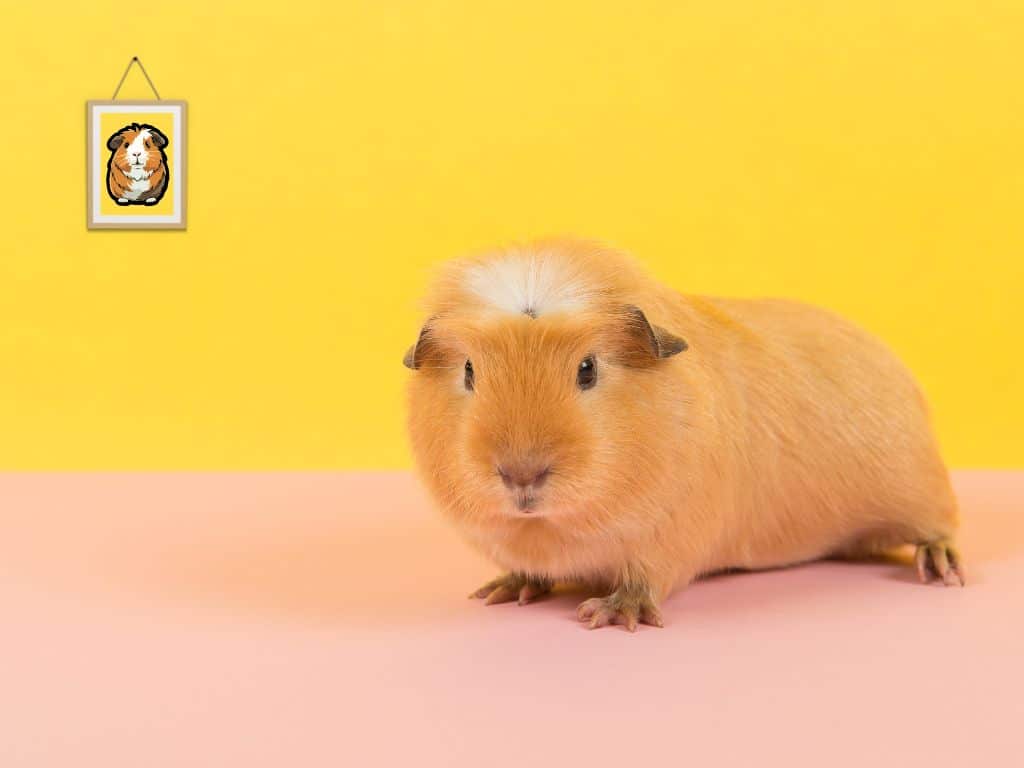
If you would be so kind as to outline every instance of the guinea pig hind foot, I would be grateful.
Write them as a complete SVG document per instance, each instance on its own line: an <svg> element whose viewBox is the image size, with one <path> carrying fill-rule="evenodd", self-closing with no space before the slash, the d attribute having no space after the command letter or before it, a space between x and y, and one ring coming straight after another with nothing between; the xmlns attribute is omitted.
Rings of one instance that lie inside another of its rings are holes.
<svg viewBox="0 0 1024 768"><path fill-rule="evenodd" d="M915 561L919 579L923 583L927 583L934 579L940 579L945 586L964 586L966 581L963 562L959 552L948 538L919 544L915 554Z"/></svg>
<svg viewBox="0 0 1024 768"><path fill-rule="evenodd" d="M587 599L577 607L577 617L580 622L587 622L587 628L592 629L617 624L624 626L629 632L635 632L639 623L662 628L664 624L660 610L650 597L646 590L638 591L621 587L607 597Z"/></svg>
<svg viewBox="0 0 1024 768"><path fill-rule="evenodd" d="M486 605L515 601L520 605L525 605L550 592L553 586L553 582L546 578L530 576L519 573L509 573L490 581L469 595L469 599L484 599Z"/></svg>

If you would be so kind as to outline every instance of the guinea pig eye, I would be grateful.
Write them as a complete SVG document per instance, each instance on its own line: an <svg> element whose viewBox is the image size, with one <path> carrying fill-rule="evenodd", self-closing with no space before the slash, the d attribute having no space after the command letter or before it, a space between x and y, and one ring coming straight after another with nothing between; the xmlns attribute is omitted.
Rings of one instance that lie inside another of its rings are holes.
<svg viewBox="0 0 1024 768"><path fill-rule="evenodd" d="M588 356L578 365L577 376L577 386L582 390L586 390L592 388L596 383L597 377L595 361L593 356Z"/></svg>
<svg viewBox="0 0 1024 768"><path fill-rule="evenodd" d="M464 366L464 386L467 391L474 391L474 370L471 361L467 359Z"/></svg>

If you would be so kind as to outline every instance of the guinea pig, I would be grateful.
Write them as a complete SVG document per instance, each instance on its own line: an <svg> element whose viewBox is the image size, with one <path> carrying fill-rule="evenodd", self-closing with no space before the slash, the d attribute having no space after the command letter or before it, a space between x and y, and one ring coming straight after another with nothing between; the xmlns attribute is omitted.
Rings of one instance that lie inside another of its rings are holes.
<svg viewBox="0 0 1024 768"><path fill-rule="evenodd" d="M169 144L166 136L152 125L133 123L122 128L108 138L106 145L111 152L108 162L107 187L108 192L118 205L154 205L160 201L167 188L169 177L164 148Z"/></svg>
<svg viewBox="0 0 1024 768"><path fill-rule="evenodd" d="M926 403L910 373L882 343L828 311L785 300L745 300L683 295L650 278L627 256L590 242L550 239L452 263L443 268L426 297L427 320L403 362L410 368L408 425L415 462L433 498L468 541L507 572L471 594L489 604L514 600L525 605L560 582L582 583L602 592L580 604L576 616L592 628L610 624L663 626L660 603L674 589L716 571L769 569L822 558L867 556L912 543L920 580L964 585L964 566L953 539L958 517L957 504L929 422Z"/></svg>

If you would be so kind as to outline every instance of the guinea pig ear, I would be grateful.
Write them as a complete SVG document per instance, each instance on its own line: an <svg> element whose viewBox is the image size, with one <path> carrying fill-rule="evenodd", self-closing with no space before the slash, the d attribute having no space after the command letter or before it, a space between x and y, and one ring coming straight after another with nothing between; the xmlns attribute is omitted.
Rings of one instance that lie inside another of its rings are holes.
<svg viewBox="0 0 1024 768"><path fill-rule="evenodd" d="M424 325L421 329L416 343L407 350L403 359L403 364L408 368L415 370L420 368L428 351L431 341L431 317Z"/></svg>
<svg viewBox="0 0 1024 768"><path fill-rule="evenodd" d="M150 127L149 129L152 140L156 147L162 149L167 146L168 140L165 135L156 128Z"/></svg>
<svg viewBox="0 0 1024 768"><path fill-rule="evenodd" d="M116 150L120 145L123 139L123 130L115 133L108 138L106 145L109 150Z"/></svg>
<svg viewBox="0 0 1024 768"><path fill-rule="evenodd" d="M650 324L642 310L635 306L630 305L625 308L625 318L629 337L637 346L632 352L639 352L642 357L646 356L648 360L668 358L686 350L688 346L686 341L662 328Z"/></svg>

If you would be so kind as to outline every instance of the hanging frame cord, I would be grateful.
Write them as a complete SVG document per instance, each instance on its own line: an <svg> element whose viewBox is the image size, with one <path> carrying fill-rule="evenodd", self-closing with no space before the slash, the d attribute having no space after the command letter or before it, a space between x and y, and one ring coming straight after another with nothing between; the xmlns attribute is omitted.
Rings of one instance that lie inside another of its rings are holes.
<svg viewBox="0 0 1024 768"><path fill-rule="evenodd" d="M153 83L141 62L137 56L133 56L125 70L111 98L111 102L115 100L132 66L137 64L154 94L157 100L161 100L159 94Z"/></svg>

